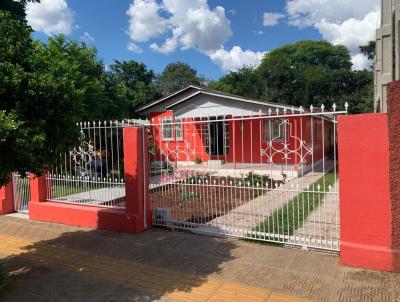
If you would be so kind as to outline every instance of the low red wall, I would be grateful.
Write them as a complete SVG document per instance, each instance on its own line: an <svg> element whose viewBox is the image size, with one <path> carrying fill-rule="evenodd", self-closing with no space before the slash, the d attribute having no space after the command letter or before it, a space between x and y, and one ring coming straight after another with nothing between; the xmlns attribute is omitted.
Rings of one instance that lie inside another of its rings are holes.
<svg viewBox="0 0 400 302"><path fill-rule="evenodd" d="M8 214L14 212L13 190L13 185L11 179L10 182L6 185L2 187L0 187L0 215Z"/></svg>
<svg viewBox="0 0 400 302"><path fill-rule="evenodd" d="M132 233L137 233L136 228L136 217L127 218L124 209L111 209L88 206L84 206L46 201L48 202L33 202L29 203L29 207L30 219L42 221L60 223L70 225L100 229L104 229L114 231Z"/></svg>
<svg viewBox="0 0 400 302"><path fill-rule="evenodd" d="M388 122L386 114L362 114L364 115L339 116L338 121L339 167L341 242L340 260L343 265L390 271L394 270L393 261L391 204L389 190L389 155Z"/></svg>
<svg viewBox="0 0 400 302"><path fill-rule="evenodd" d="M29 215L31 219L36 220L86 227L131 233L139 233L151 227L151 214L149 196L149 192L145 188L149 181L148 177L147 160L148 149L147 142L147 133L138 127L124 128L124 165L126 189L125 204L125 209L116 209L55 202L46 200L47 184L45 177L31 177L31 199L29 203Z"/></svg>

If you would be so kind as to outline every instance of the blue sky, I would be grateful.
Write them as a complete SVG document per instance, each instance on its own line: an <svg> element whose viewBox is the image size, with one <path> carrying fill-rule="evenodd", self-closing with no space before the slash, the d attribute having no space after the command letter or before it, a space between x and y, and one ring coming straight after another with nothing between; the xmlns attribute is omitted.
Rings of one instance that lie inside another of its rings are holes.
<svg viewBox="0 0 400 302"><path fill-rule="evenodd" d="M321 4L324 0L196 0L120 0L116 1L104 0L42 0L41 4L30 4L27 9L28 21L35 30L34 37L45 40L49 34L66 33L70 38L84 40L96 46L99 55L107 65L116 60L134 60L142 62L159 73L169 62L182 61L195 67L199 73L209 79L215 79L231 70L236 70L243 65L258 65L263 53L281 45L295 42L302 39L325 39L335 44L344 44L350 49L355 65L359 65L356 70L366 67L366 59L357 52L358 45L371 40L378 22L379 9L378 0L368 0L362 9L358 8L359 0L331 0ZM169 48L165 43L170 37L175 37ZM210 25L210 21L216 21L215 25ZM131 6L131 14L126 13ZM133 51L127 49L130 44ZM278 15L277 22L273 17ZM326 13L328 9L332 14Z"/></svg>

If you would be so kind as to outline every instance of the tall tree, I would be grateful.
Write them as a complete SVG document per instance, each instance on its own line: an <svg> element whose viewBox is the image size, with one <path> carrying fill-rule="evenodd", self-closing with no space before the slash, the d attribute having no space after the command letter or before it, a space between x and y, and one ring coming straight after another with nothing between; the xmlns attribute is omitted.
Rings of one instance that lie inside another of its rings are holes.
<svg viewBox="0 0 400 302"><path fill-rule="evenodd" d="M142 105L152 100L158 96L155 91L154 83L155 79L155 75L153 70L148 70L145 64L132 61L115 61L115 63L109 66L109 70L105 79L105 85L109 98L112 99L112 108L110 114L112 114L114 118L119 118L132 117L136 115L136 109Z"/></svg>
<svg viewBox="0 0 400 302"><path fill-rule="evenodd" d="M359 48L362 53L367 56L369 60L373 60L376 52L376 42L374 41L369 41L368 44L360 46Z"/></svg>
<svg viewBox="0 0 400 302"><path fill-rule="evenodd" d="M104 107L103 103L107 100L103 91L101 78L103 67L96 58L95 51L77 42L67 41L64 37L50 38L47 44L31 40L31 28L27 25L26 21L7 11L1 9L0 14L0 168L0 186L8 181L8 175L14 171L39 173L47 165L51 165L59 160L59 154L69 150L72 145L77 142L79 131L75 124L84 118L88 119L102 117L104 112L97 107Z"/></svg>
<svg viewBox="0 0 400 302"><path fill-rule="evenodd" d="M276 49L265 55L258 69L259 75L266 85L265 90L265 98L271 101L307 107L312 104L317 105L323 102L328 106L339 99L341 94L348 88L348 79L352 64L351 64L349 52L344 46L334 46L327 42L323 41L300 41L298 43L284 46Z"/></svg>
<svg viewBox="0 0 400 302"><path fill-rule="evenodd" d="M201 86L205 84L205 78L198 75L196 69L192 68L188 64L181 62L175 62L167 65L162 73L158 75L157 80L157 91L162 95L167 95L176 91L184 88L192 84Z"/></svg>
<svg viewBox="0 0 400 302"><path fill-rule="evenodd" d="M225 92L254 98L259 98L263 93L264 85L261 80L254 68L250 67L244 67L236 72L231 72L223 76L216 81L210 81L207 85L211 88Z"/></svg>
<svg viewBox="0 0 400 302"><path fill-rule="evenodd" d="M22 20L24 20L26 16L25 11L26 4L29 2L40 2L40 0L17 0L19 1L13 0L2 0L0 3L0 11L6 11L10 13L13 17Z"/></svg>

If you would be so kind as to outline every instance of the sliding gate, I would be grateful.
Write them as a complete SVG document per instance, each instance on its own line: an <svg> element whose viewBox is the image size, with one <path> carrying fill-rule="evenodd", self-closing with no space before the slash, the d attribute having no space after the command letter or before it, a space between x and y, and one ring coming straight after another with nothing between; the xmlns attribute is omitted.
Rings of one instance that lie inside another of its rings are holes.
<svg viewBox="0 0 400 302"><path fill-rule="evenodd" d="M189 230L197 233L220 234L243 238L325 250L338 251L340 246L339 203L337 155L337 115L347 113L338 111L326 112L323 107L317 111L313 108L308 112L301 110L268 112L263 114L236 117L229 115L192 118L186 117L175 117L152 120L149 126L150 198L153 211L153 224L164 227Z"/></svg>

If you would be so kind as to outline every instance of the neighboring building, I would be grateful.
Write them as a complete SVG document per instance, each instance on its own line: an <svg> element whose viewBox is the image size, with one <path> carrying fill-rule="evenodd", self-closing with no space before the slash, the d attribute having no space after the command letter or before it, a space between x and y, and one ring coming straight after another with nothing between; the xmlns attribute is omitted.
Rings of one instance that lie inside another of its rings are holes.
<svg viewBox="0 0 400 302"><path fill-rule="evenodd" d="M263 165L267 164L291 166L294 170L316 162L331 154L333 139L333 124L331 119L325 116L313 117L302 114L302 109L275 103L265 102L225 93L201 87L191 86L141 107L138 112L148 116L152 127L151 139L154 159L171 162L184 166L194 165L194 162L221 164L237 164Z"/></svg>
<svg viewBox="0 0 400 302"><path fill-rule="evenodd" d="M375 112L387 112L387 84L395 80L400 80L400 43L399 39L400 31L400 5L399 0L381 0L381 27L376 32L376 53L374 65L374 108Z"/></svg>

